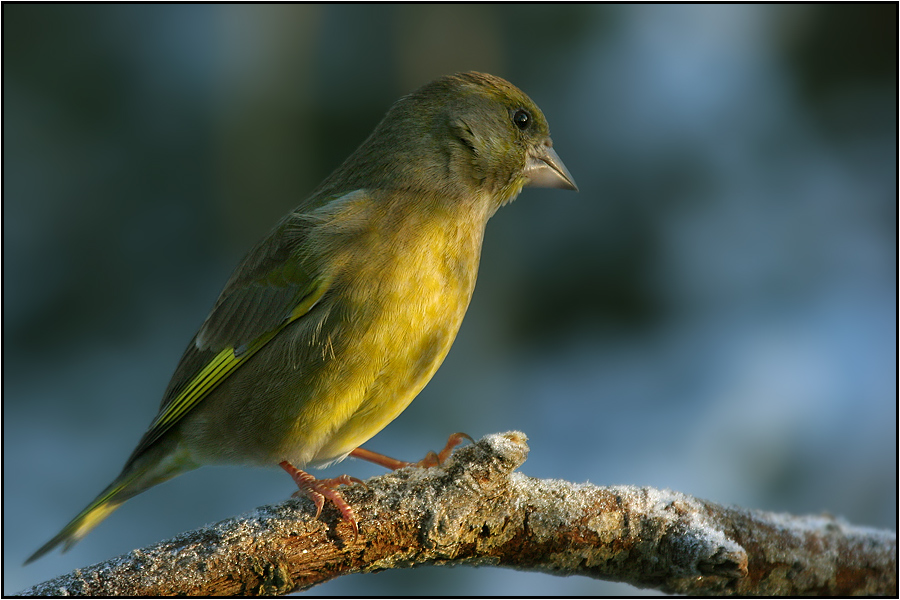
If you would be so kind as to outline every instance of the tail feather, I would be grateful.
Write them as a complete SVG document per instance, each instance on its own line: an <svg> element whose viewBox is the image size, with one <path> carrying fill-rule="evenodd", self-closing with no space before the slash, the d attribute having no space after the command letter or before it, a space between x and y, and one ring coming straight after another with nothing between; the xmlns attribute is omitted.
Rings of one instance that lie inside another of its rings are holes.
<svg viewBox="0 0 900 600"><path fill-rule="evenodd" d="M128 499L154 486L180 474L200 466L193 458L190 452L179 444L177 438L169 437L156 442L149 448L128 462L120 475L82 511L52 539L41 547L25 561L26 565L38 559L62 543L64 552L69 549Z"/></svg>
<svg viewBox="0 0 900 600"><path fill-rule="evenodd" d="M59 533L30 556L24 563L26 565L38 559L62 543L64 553L81 539L124 502L136 493L130 489L131 485L141 473L134 473L129 476L115 481L108 487L90 504L65 526Z"/></svg>

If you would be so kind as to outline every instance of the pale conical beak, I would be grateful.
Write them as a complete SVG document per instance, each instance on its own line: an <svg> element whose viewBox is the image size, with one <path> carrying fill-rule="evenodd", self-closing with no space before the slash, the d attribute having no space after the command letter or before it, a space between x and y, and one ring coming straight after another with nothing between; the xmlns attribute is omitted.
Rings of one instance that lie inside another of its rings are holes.
<svg viewBox="0 0 900 600"><path fill-rule="evenodd" d="M524 174L528 182L526 186L563 189L577 191L579 190L573 178L557 154L549 144L542 144L528 152Z"/></svg>

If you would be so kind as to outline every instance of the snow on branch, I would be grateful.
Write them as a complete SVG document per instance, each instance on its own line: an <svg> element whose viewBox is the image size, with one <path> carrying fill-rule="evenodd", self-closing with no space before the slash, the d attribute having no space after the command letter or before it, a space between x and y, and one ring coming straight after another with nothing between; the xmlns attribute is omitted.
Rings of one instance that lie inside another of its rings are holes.
<svg viewBox="0 0 900 600"><path fill-rule="evenodd" d="M368 480L367 485L344 490L359 519L358 537L329 503L317 521L310 500L294 499L253 511L23 590L24 595L272 595L305 589L342 575L421 565L488 565L617 581L677 594L852 595L897 595L896 534L853 526L831 516L793 516L721 506L677 492L629 486L606 487L532 478L515 472L527 456L526 436L518 432L491 435L458 451L441 467L427 469L411 467Z"/></svg>

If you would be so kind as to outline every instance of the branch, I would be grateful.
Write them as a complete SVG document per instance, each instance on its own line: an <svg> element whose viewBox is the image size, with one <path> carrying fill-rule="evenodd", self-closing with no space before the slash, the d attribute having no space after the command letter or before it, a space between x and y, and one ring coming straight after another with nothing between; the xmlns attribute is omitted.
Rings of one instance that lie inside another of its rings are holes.
<svg viewBox="0 0 900 600"><path fill-rule="evenodd" d="M583 575L681 594L849 595L853 594L896 595L896 534L851 526L829 515L800 517L725 507L672 491L628 486L600 487L557 480L539 480L512 472L524 462L528 449L523 433L494 434L457 451L442 468L407 468L368 480L368 489L356 487L343 492L359 518L359 537L329 503L317 521L310 501L294 499L260 509L57 578L24 591L22 595L270 595L302 590L345 574L429 564L493 565L564 575Z"/></svg>

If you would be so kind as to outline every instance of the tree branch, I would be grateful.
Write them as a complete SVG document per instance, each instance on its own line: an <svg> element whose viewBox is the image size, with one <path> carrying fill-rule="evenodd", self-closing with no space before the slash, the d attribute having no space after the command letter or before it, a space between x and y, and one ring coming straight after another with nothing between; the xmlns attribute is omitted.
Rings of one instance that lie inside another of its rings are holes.
<svg viewBox="0 0 900 600"><path fill-rule="evenodd" d="M442 468L407 468L368 480L368 490L357 487L344 492L360 520L358 538L329 503L317 521L310 501L294 499L260 509L57 578L24 591L23 595L269 595L301 590L345 574L428 564L489 565L626 582L678 594L850 595L855 594L896 595L896 534L851 526L828 515L800 517L725 507L672 491L628 486L600 487L557 480L539 480L512 472L524 462L528 449L523 433L494 434L457 451Z"/></svg>

